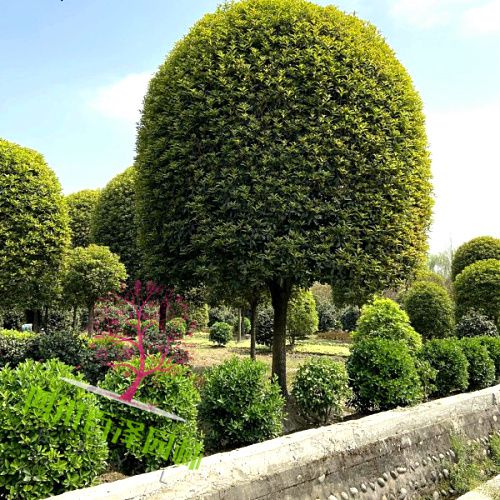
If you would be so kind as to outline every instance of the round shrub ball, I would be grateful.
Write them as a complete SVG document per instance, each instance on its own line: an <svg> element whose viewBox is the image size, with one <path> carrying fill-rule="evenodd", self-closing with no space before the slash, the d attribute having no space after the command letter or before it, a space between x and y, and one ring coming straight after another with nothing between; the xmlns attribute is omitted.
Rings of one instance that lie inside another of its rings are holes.
<svg viewBox="0 0 500 500"><path fill-rule="evenodd" d="M482 336L484 337L476 337L487 349L490 357L493 361L495 365L495 372L497 381L500 377L500 337Z"/></svg>
<svg viewBox="0 0 500 500"><path fill-rule="evenodd" d="M361 411L384 411L400 406L408 406L422 401L424 395L419 376L414 360L406 343L402 341L398 341L380 338L367 338L355 343L347 363L347 369L353 394L353 405Z"/></svg>
<svg viewBox="0 0 500 500"><path fill-rule="evenodd" d="M404 297L404 307L409 317L412 327L425 339L440 338L444 338L452 334L454 323L454 311L452 299L445 288L435 283L429 282L417 282L408 290Z"/></svg>
<svg viewBox="0 0 500 500"><path fill-rule="evenodd" d="M42 363L28 360L14 369L7 367L0 371L0 455L1 463L0 486L0 497L14 500L46 498L72 490L89 486L98 475L105 470L108 451L102 428L99 424L97 396L62 381L60 376L83 381L82 376L74 375L70 367L57 360L52 360ZM39 389L47 392L48 396L55 395L55 404L52 411L46 410L51 407L48 402L41 407L37 407L35 399L31 400L30 393ZM67 421L66 411L57 419L58 408L69 408L73 401L76 408ZM49 411L47 420L43 415ZM75 417L81 412L80 419Z"/></svg>
<svg viewBox="0 0 500 500"><path fill-rule="evenodd" d="M270 347L273 342L274 316L274 312L272 307L267 307L258 311L257 319L256 334L256 343Z"/></svg>
<svg viewBox="0 0 500 500"><path fill-rule="evenodd" d="M14 367L28 358L36 359L36 354L37 334L30 332L23 332L12 330L0 329L0 369L8 363L10 367Z"/></svg>
<svg viewBox="0 0 500 500"><path fill-rule="evenodd" d="M500 238L497 238L489 236L481 236L473 239L461 245L454 253L452 261L452 279L455 279L465 268L474 263L481 260L494 259L500 260Z"/></svg>
<svg viewBox="0 0 500 500"><path fill-rule="evenodd" d="M128 419L145 427L139 439L127 445L119 440L116 444L109 443L112 461L126 474L137 474L159 469L173 463L173 457L184 441L191 447L202 441L197 428L198 404L201 398L195 384L195 379L188 367L172 364L167 372L157 371L143 379L134 397L135 400L152 405L183 418L186 422L180 422L104 398L100 400L101 407L108 413L117 424ZM122 395L129 387L136 376L124 366L117 366L109 371L99 386ZM144 451L144 445L148 430L154 427L156 435L169 435L175 433L176 437L168 456L161 453L149 453ZM160 356L148 356L145 368L150 369L159 364ZM135 358L129 361L134 367L139 368L139 359Z"/></svg>
<svg viewBox="0 0 500 500"><path fill-rule="evenodd" d="M463 352L459 341L455 339L436 339L428 341L424 344L422 352L422 357L430 363L431 367L438 371L435 384L437 389L432 393L441 396L446 396L456 391L462 391L467 389L469 381L469 363L466 356Z"/></svg>
<svg viewBox="0 0 500 500"><path fill-rule="evenodd" d="M468 390L477 390L491 386L495 380L495 363L489 355L489 352L486 346L477 338L468 338L460 340L460 343L463 351L469 363L469 381Z"/></svg>
<svg viewBox="0 0 500 500"><path fill-rule="evenodd" d="M326 332L341 329L342 325L340 321L338 311L336 307L332 303L326 302L321 302L317 304L318 319L319 318L318 330L321 332Z"/></svg>
<svg viewBox="0 0 500 500"><path fill-rule="evenodd" d="M58 359L68 365L75 367L80 367L86 354L87 344L83 338L74 332L61 331L61 332L42 333L37 336L36 341L36 350L37 360L44 361L51 359Z"/></svg>
<svg viewBox="0 0 500 500"><path fill-rule="evenodd" d="M173 49L149 84L137 137L138 203L142 222L141 241L148 254L148 264L157 280L164 283L173 278L192 282L219 283L228 277L243 291L285 278L300 286L315 279L334 282L337 299L360 299L405 277L424 254L431 214L430 166L422 103L408 74L374 26L332 6L325 7L303 0L247 0L223 3L214 13L205 15Z"/></svg>
<svg viewBox="0 0 500 500"><path fill-rule="evenodd" d="M471 310L462 317L455 327L455 335L459 338L468 337L489 336L494 337L499 335L499 331L494 322L482 314L474 310Z"/></svg>
<svg viewBox="0 0 500 500"><path fill-rule="evenodd" d="M476 261L464 269L456 278L454 284L457 317L461 319L466 314L473 309L483 314L496 323L497 327L500 327L500 260L494 259Z"/></svg>
<svg viewBox="0 0 500 500"><path fill-rule="evenodd" d="M297 339L303 339L317 332L319 320L314 297L310 290L298 290L293 293L288 305L287 322L287 331L290 342L293 346Z"/></svg>
<svg viewBox="0 0 500 500"><path fill-rule="evenodd" d="M206 442L211 449L218 450L243 446L267 440L281 435L283 430L284 406L285 402L276 381L269 381L267 374L267 368L265 364L248 359L241 359L235 357L207 370L201 392L200 414L206 434Z"/></svg>
<svg viewBox="0 0 500 500"><path fill-rule="evenodd" d="M337 417L341 415L343 407L351 395L348 383L348 376L344 363L334 361L325 357L311 358L300 366L292 387L292 394L302 417L307 421L317 424L326 423L332 416Z"/></svg>
<svg viewBox="0 0 500 500"><path fill-rule="evenodd" d="M393 300L385 298L375 298L372 302L363 306L360 317L357 323L356 331L353 335L354 342L373 337L391 340L400 340L406 343L412 352L416 352L422 347L422 341L421 337L412 327L407 313Z"/></svg>
<svg viewBox="0 0 500 500"><path fill-rule="evenodd" d="M232 326L227 323L222 322L218 322L213 324L210 328L209 333L209 340L221 346L225 345L232 340L233 336L233 330Z"/></svg>

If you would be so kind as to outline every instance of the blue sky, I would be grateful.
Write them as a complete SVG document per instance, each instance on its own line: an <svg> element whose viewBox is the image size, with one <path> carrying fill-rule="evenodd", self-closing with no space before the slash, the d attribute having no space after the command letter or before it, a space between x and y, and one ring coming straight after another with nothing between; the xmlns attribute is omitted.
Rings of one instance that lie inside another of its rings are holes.
<svg viewBox="0 0 500 500"><path fill-rule="evenodd" d="M86 188L102 187L114 176L133 163L136 124L147 82L173 46L204 13L213 11L219 2L208 0L0 0L0 137L39 150L57 174L66 193ZM500 135L500 0L345 0L330 2L317 0L322 6L330 3L370 21L377 26L411 75L424 101L433 166L436 205L430 243L432 251L442 251L451 243L455 246L472 237L483 234L500 235L500 156L498 152Z"/></svg>

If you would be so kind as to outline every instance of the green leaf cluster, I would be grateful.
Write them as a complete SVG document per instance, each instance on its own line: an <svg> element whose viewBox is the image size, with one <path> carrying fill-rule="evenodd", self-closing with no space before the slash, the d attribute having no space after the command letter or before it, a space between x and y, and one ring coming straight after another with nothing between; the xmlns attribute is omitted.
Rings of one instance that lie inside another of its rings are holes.
<svg viewBox="0 0 500 500"><path fill-rule="evenodd" d="M499 335L498 329L494 322L482 314L472 309L468 313L464 315L456 325L455 330L455 335L460 338L465 337L488 336L494 337Z"/></svg>
<svg viewBox="0 0 500 500"><path fill-rule="evenodd" d="M91 416L97 408L97 397L62 381L60 377L75 378L82 381L82 376L75 376L70 367L54 359L43 364L29 359L14 369L5 366L0 373L0 497L15 500L25 499L30 500L45 498L91 485L93 480L105 469L108 453L107 444L98 425L90 432L84 429L87 417ZM81 425L65 424L65 415L57 423L53 420L46 421L43 416L45 409L25 408L30 390L36 386L57 395L56 404L66 397L76 402L75 411L81 403Z"/></svg>
<svg viewBox="0 0 500 500"><path fill-rule="evenodd" d="M461 245L456 251L453 256L451 274L453 280L468 266L480 260L495 259L500 260L500 238L488 236L473 238L473 239Z"/></svg>
<svg viewBox="0 0 500 500"><path fill-rule="evenodd" d="M404 295L404 307L409 317L412 326L424 339L439 338L447 337L453 333L454 321L454 304L447 290L439 284L427 281L416 282Z"/></svg>
<svg viewBox="0 0 500 500"><path fill-rule="evenodd" d="M495 364L491 357L490 357L488 348L477 338L465 338L460 341L461 348L469 363L469 377L468 390L477 390L492 386L496 378Z"/></svg>
<svg viewBox="0 0 500 500"><path fill-rule="evenodd" d="M495 365L496 380L500 379L500 337L481 336L483 337L477 337L480 341L487 349L490 357L493 361Z"/></svg>
<svg viewBox="0 0 500 500"><path fill-rule="evenodd" d="M59 182L54 173L47 165L42 155L34 151L4 140L0 138L0 233L2 240L0 247L0 308L16 307L38 308L51 302L64 251L68 245L70 236L67 211Z"/></svg>
<svg viewBox="0 0 500 500"><path fill-rule="evenodd" d="M206 433L207 443L212 449L221 450L225 448L243 446L267 440L281 435L283 430L284 406L285 402L277 382L268 380L266 374L267 369L264 363L234 357L229 360L211 368L206 372L201 394L200 414Z"/></svg>
<svg viewBox="0 0 500 500"><path fill-rule="evenodd" d="M209 333L209 340L221 346L226 345L233 337L233 328L230 324L222 322L216 322L210 326Z"/></svg>
<svg viewBox="0 0 500 500"><path fill-rule="evenodd" d="M319 319L314 296L310 290L303 290L299 289L294 292L291 298L288 306L287 325L288 335L292 345L295 344L296 339L304 339L318 331L319 323Z"/></svg>
<svg viewBox="0 0 500 500"><path fill-rule="evenodd" d="M0 369L7 364L14 367L28 358L33 358L36 351L36 343L37 335L29 332L20 332L13 330L4 330L0 329Z"/></svg>
<svg viewBox="0 0 500 500"><path fill-rule="evenodd" d="M72 247L85 247L92 243L91 232L91 227L95 209L99 198L100 190L93 190L87 189L66 196L66 203L68 208L70 231L71 229L71 243Z"/></svg>
<svg viewBox="0 0 500 500"><path fill-rule="evenodd" d="M333 416L337 417L341 416L344 406L352 394L348 384L348 377L344 363L334 361L326 357L311 358L299 367L297 374L292 387L292 394L297 405L299 412L305 420L318 424L324 424Z"/></svg>
<svg viewBox="0 0 500 500"><path fill-rule="evenodd" d="M93 243L109 247L112 252L118 255L126 268L130 283L141 278L142 259L137 240L138 230L136 214L136 173L134 167L129 167L127 170L113 178L101 192L97 203L92 221L91 236Z"/></svg>

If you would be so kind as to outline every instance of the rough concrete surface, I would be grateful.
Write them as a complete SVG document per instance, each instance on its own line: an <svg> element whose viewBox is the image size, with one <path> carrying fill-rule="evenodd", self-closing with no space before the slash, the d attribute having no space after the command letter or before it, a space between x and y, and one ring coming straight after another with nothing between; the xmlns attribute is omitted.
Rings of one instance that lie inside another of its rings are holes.
<svg viewBox="0 0 500 500"><path fill-rule="evenodd" d="M244 500L249 499L320 500L346 500L359 498L389 500L427 498L444 498L455 493L439 490L439 483L447 474L454 457L450 444L450 435L461 433L485 446L491 434L500 430L500 385L483 390L445 398L413 407L389 411L316 429L307 430L229 452L213 455L203 459L198 470L190 471L184 466L176 466L91 488L66 493L53 498L64 500L103 499L117 500L164 499Z"/></svg>
<svg viewBox="0 0 500 500"><path fill-rule="evenodd" d="M458 500L500 500L500 475L497 476L480 487L464 495L460 496Z"/></svg>

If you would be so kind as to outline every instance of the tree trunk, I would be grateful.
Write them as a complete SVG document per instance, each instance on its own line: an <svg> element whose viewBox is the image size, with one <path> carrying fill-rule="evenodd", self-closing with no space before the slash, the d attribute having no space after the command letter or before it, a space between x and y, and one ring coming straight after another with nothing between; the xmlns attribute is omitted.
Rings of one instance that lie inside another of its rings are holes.
<svg viewBox="0 0 500 500"><path fill-rule="evenodd" d="M159 328L160 332L165 332L166 324L167 304L165 300L162 300L160 304L159 313Z"/></svg>
<svg viewBox="0 0 500 500"><path fill-rule="evenodd" d="M256 330L258 302L255 298L249 302L250 307L251 325L251 333L250 331L251 338L250 355L252 360L256 360Z"/></svg>
<svg viewBox="0 0 500 500"><path fill-rule="evenodd" d="M238 308L238 316L237 335L237 341L238 343L241 342L242 332L242 312L241 308Z"/></svg>
<svg viewBox="0 0 500 500"><path fill-rule="evenodd" d="M87 331L89 335L89 336L93 333L94 313L94 305L93 303L90 307L89 305L88 318Z"/></svg>
<svg viewBox="0 0 500 500"><path fill-rule="evenodd" d="M273 352L272 371L273 375L277 375L282 394L286 397L288 396L286 380L286 324L288 304L291 292L291 284L289 280L282 279L278 281L272 281L269 285L274 313L273 336Z"/></svg>

